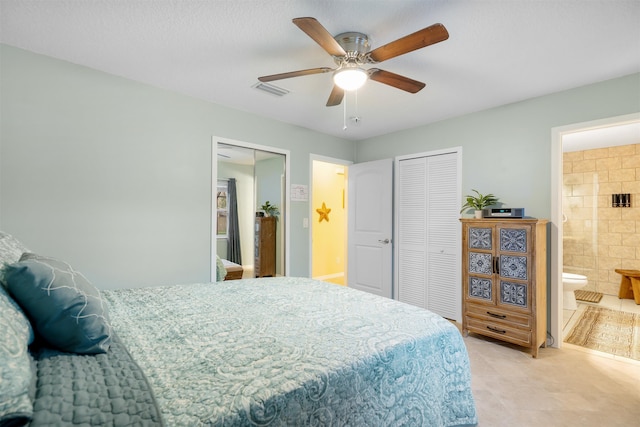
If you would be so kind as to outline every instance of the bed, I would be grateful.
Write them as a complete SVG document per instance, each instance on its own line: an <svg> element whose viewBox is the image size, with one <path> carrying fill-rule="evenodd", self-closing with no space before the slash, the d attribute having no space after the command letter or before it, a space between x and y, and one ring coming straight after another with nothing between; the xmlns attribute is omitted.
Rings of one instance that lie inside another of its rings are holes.
<svg viewBox="0 0 640 427"><path fill-rule="evenodd" d="M29 388L8 406L21 411L11 419L2 389L0 400L0 422L28 423L32 425L89 425L99 419L110 425L221 426L349 425L354 426L453 426L476 425L477 418L470 386L469 359L461 336L456 326L429 311L345 287L304 278L267 278L103 291L95 297L105 322L93 339L109 348L92 354L61 351L42 336L28 306L11 299L16 265L54 262L47 258L22 255L5 269L4 286L10 281L8 291L0 290L0 303L14 308L7 319L18 332L19 349L10 355L27 355L28 363L11 361L0 366L1 378ZM56 379L68 371L74 372L70 379ZM92 395L100 402L100 408L91 407ZM16 379L18 370L31 378ZM56 263L56 272L68 270ZM79 276L74 276L74 283L84 283ZM65 384L65 390L52 384ZM69 274L79 274L69 267ZM3 250L0 234L0 257Z"/></svg>
<svg viewBox="0 0 640 427"><path fill-rule="evenodd" d="M243 275L243 267L238 264L225 259L221 259L226 273L224 280L235 280L242 279Z"/></svg>

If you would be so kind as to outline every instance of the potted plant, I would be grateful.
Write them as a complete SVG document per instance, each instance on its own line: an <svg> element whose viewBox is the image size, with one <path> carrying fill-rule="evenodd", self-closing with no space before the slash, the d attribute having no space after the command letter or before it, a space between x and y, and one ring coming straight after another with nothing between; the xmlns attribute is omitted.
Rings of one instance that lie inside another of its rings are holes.
<svg viewBox="0 0 640 427"><path fill-rule="evenodd" d="M275 217L277 218L280 213L278 207L274 205L271 205L269 201L266 201L261 207L261 208L264 213L266 217Z"/></svg>
<svg viewBox="0 0 640 427"><path fill-rule="evenodd" d="M475 195L465 195L466 200L460 212L461 214L465 209L469 209L471 208L475 210L475 217L479 219L482 218L482 209L495 204L499 200L493 194L489 194L483 195L474 189L471 190L477 194Z"/></svg>

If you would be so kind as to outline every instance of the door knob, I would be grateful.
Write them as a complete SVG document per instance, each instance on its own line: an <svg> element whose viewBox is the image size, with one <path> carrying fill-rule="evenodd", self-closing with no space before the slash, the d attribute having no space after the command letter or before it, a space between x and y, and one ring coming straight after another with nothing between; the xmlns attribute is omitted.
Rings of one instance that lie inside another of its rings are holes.
<svg viewBox="0 0 640 427"><path fill-rule="evenodd" d="M378 242L381 243L386 244L390 243L390 240L387 238L383 240L379 239Z"/></svg>

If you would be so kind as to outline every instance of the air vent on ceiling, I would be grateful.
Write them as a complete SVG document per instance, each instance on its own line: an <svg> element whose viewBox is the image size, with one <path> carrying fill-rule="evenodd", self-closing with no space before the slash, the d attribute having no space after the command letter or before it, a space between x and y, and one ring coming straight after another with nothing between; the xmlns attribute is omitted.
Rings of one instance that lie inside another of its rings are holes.
<svg viewBox="0 0 640 427"><path fill-rule="evenodd" d="M278 96L283 96L289 93L289 91L271 84L260 82L259 82L252 86L252 87L259 90Z"/></svg>

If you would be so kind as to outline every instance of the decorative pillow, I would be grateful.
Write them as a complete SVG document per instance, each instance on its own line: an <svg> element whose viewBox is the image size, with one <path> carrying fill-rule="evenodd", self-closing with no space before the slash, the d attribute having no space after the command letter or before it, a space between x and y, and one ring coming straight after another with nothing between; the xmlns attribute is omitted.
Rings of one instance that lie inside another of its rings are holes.
<svg viewBox="0 0 640 427"><path fill-rule="evenodd" d="M6 287L1 273L5 265L13 263L18 261L23 253L28 251L28 249L22 245L23 244L9 234L0 231L0 284Z"/></svg>
<svg viewBox="0 0 640 427"><path fill-rule="evenodd" d="M0 264L8 263L13 263L18 261L23 253L29 250L23 246L22 243L9 234L0 231Z"/></svg>
<svg viewBox="0 0 640 427"><path fill-rule="evenodd" d="M30 421L33 411L33 403L30 397L30 389L36 373L32 370L31 357L28 351L28 346L33 339L33 331L27 318L17 304L13 301L4 288L0 286L0 421L0 425L22 425Z"/></svg>
<svg viewBox="0 0 640 427"><path fill-rule="evenodd" d="M225 279L227 272L225 267L224 264L219 256L217 256L216 265L216 281L222 281Z"/></svg>
<svg viewBox="0 0 640 427"><path fill-rule="evenodd" d="M63 351L84 354L106 353L111 340L111 329L106 305L102 299L99 291L80 273L76 271L68 264L62 261L25 252L19 262L6 267L5 277L10 293L21 306L30 318L36 330L45 341Z"/></svg>

